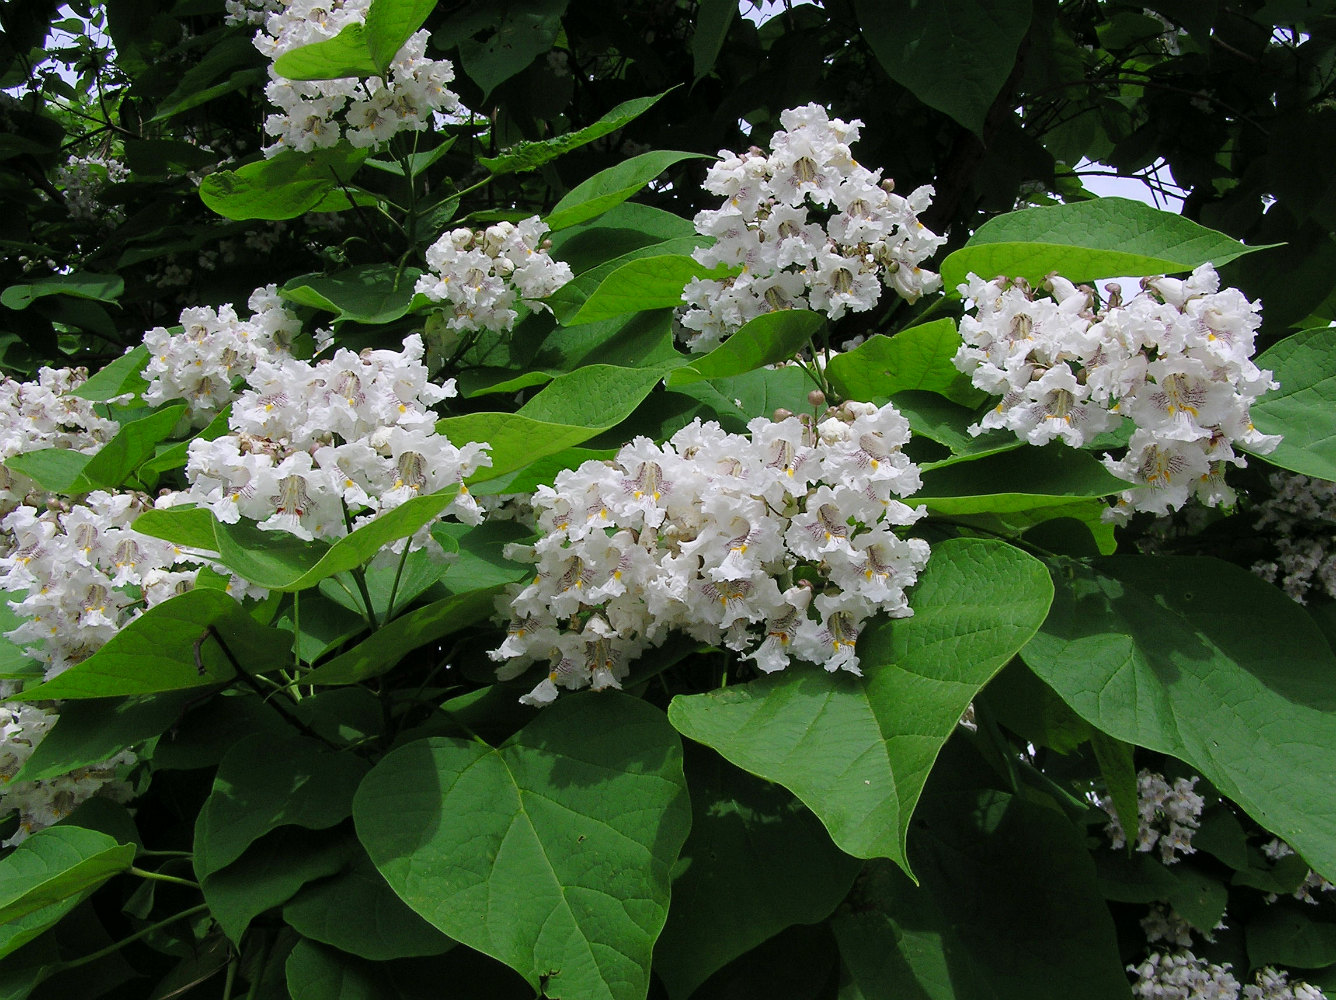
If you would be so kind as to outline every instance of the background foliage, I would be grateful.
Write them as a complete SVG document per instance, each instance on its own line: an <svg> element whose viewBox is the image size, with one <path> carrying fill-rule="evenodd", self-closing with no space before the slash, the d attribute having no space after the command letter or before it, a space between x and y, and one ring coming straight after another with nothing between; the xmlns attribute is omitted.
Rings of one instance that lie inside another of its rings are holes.
<svg viewBox="0 0 1336 1000"><path fill-rule="evenodd" d="M387 542L431 521L450 498L413 500L395 522L323 549L266 543L194 512L153 512L139 530L219 551L226 565L277 596L253 609L200 587L128 627L94 659L25 696L66 700L57 725L20 777L40 780L142 746L134 810L94 798L0 860L0 997L1127 997L1126 967L1146 958L1147 904L1171 905L1199 934L1198 952L1239 976L1264 966L1336 990L1336 910L1291 899L1310 869L1336 879L1336 665L1330 600L1295 603L1244 569L1265 555L1246 502L1169 535L1142 520L1116 533L1098 521L1099 500L1120 486L1088 454L1054 449L991 454L963 432L981 398L948 364L958 340L931 296L844 319L838 337L908 331L836 359L828 369L838 393L893 402L913 420L933 559L913 592L914 618L879 623L859 638L866 680L800 670L759 678L720 650L671 641L638 664L625 693L567 695L537 715L494 681L491 604L524 571L501 548L524 531L439 523L435 537L460 553L441 578L406 587L391 621L365 623L336 586ZM747 15L732 0L487 0L423 4L433 55L456 64L455 88L473 116L385 151L334 149L302 161L259 159L265 62L216 0L0 3L0 368L29 380L43 364L107 371L82 394L91 400L136 388L126 351L189 305L244 302L251 289L275 281L308 332L332 324L338 344L392 348L423 327L415 280L426 248L451 226L543 214L576 279L508 337L481 335L444 346L434 361L460 380L442 428L493 445L492 475L475 492L524 492L639 435L663 439L698 415L740 432L748 419L783 406L803 410L809 385L797 371L763 369L812 335L797 316L728 351L688 361L674 345L668 309L699 266L690 218L712 198L700 186L710 156L765 143L782 110L814 101L865 125L856 154L905 190L931 182L937 195L923 221L948 242L932 263L949 289L969 271L1080 279L1183 271L1205 261L1265 306L1260 345L1283 388L1254 411L1264 430L1286 433L1275 465L1330 480L1336 312L1336 2L1233 0L827 0ZM184 460L178 409L119 411L120 437L92 460L45 452L13 459L9 468L75 496L92 488L172 485ZM1135 810L1136 773L1198 774L1206 803L1196 853L1177 864L1111 849L1092 798ZM1182 196L1182 220L1091 196L1082 180L1103 173L1140 179L1156 197ZM290 665L295 643L304 696L261 698L235 661L196 640L207 625L258 676ZM124 165L81 205L59 172L72 154ZM1078 210L1048 229L1015 209L1066 204ZM392 587L372 579L372 611L390 619ZM1274 860L1259 848L1276 835L1301 856ZM16 650L3 657L6 678L32 672ZM1266 495L1259 460L1240 482Z"/></svg>

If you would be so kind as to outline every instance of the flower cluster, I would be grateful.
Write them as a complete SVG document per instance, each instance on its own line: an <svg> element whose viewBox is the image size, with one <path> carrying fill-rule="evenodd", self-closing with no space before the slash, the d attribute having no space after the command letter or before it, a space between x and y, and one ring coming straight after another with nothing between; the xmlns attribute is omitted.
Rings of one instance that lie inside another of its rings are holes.
<svg viewBox="0 0 1336 1000"><path fill-rule="evenodd" d="M543 308L541 301L573 278L570 265L552 258L543 237L549 228L536 216L514 223L502 221L477 232L463 227L443 234L425 253L430 272L418 279L415 290L435 302L446 302L445 327L451 331L510 330L518 319L517 300L530 309Z"/></svg>
<svg viewBox="0 0 1336 1000"><path fill-rule="evenodd" d="M182 331L176 335L161 327L145 332L144 343L152 353L143 373L149 384L142 394L145 401L154 406L173 399L183 399L189 404L192 423L201 428L237 396L233 383L250 375L259 359L286 354L295 336L300 332L300 320L283 306L274 284L255 290L247 302L252 314L246 321L239 318L233 306L187 308L180 316Z"/></svg>
<svg viewBox="0 0 1336 1000"><path fill-rule="evenodd" d="M723 149L706 176L705 189L726 199L721 209L700 211L694 220L697 231L716 241L692 254L704 266L742 267L739 275L722 279L695 279L686 285L681 326L692 332L687 342L693 349L708 350L757 315L785 308L812 308L836 319L847 313L869 310L879 299L884 284L911 302L940 287L940 276L918 266L945 241L925 228L916 218L931 203L932 187L919 187L906 198L893 193L893 183L856 163L849 146L858 139L861 122L830 119L822 106L813 104L781 113L783 129L772 137L770 155L755 147L739 155Z"/></svg>
<svg viewBox="0 0 1336 1000"><path fill-rule="evenodd" d="M1166 864L1176 863L1179 854L1196 853L1190 839L1199 826L1199 818L1206 800L1194 791L1198 777L1175 779L1171 785L1162 775L1144 769L1138 773L1138 828L1135 839L1136 851L1149 852L1158 845L1161 860ZM1106 828L1112 847L1116 849L1127 845L1127 836L1110 798L1100 798L1100 804L1111 818Z"/></svg>
<svg viewBox="0 0 1336 1000"><path fill-rule="evenodd" d="M32 833L58 822L88 798L98 794L123 802L132 798L133 788L118 775L138 760L131 751L123 751L102 762L47 780L12 780L59 717L55 713L33 705L9 703L0 705L0 818L17 811L19 823L16 833L0 846L10 847L22 842Z"/></svg>
<svg viewBox="0 0 1336 1000"><path fill-rule="evenodd" d="M1336 885L1309 868L1303 881L1292 894L1292 898L1315 906L1319 901L1314 897L1313 892L1336 892ZM1261 847L1261 852L1273 862L1296 853L1290 845L1276 837Z"/></svg>
<svg viewBox="0 0 1336 1000"><path fill-rule="evenodd" d="M455 76L450 61L425 58L428 31L422 29L409 38L391 63L385 78L297 81L281 77L271 65L266 96L280 111L267 117L263 129L276 140L264 150L269 157L286 148L300 152L332 147L343 138L359 149L382 144L403 130L425 131L437 113L454 113L460 106L458 97L446 86ZM294 0L268 15L254 39L255 48L273 60L297 48L334 38L348 25L365 21L371 0L345 0L341 3L328 3L324 0ZM232 12L232 21L242 21L245 10Z"/></svg>
<svg viewBox="0 0 1336 1000"><path fill-rule="evenodd" d="M12 539L13 550L0 561L0 590L25 595L10 605L25 621L5 636L44 664L47 679L90 656L142 610L193 586L199 563L184 571L171 568L188 558L172 544L134 532L130 523L151 505L146 496L98 491L89 494L82 503L44 509L20 505L0 522Z"/></svg>
<svg viewBox="0 0 1336 1000"><path fill-rule="evenodd" d="M453 379L441 387L430 383L423 361L423 341L418 334L404 339L402 351L368 350L359 355L343 348L317 364L290 358L260 358L229 415L229 433L212 441L194 440L189 447L187 469L190 489L171 498L174 503L195 502L209 509L220 522L235 523L242 517L259 522L262 529L286 531L303 538L344 536L349 529L420 494L435 492L455 484L490 461L481 442L457 448L435 429L436 416L428 407L455 394ZM454 515L477 524L482 513L464 487L449 509Z"/></svg>
<svg viewBox="0 0 1336 1000"><path fill-rule="evenodd" d="M56 171L56 183L60 186L68 214L73 219L98 220L110 226L125 220L124 211L118 206L106 204L102 199L108 185L129 179L130 171L127 166L114 158L103 156L76 156L69 157L67 162Z"/></svg>
<svg viewBox="0 0 1336 1000"><path fill-rule="evenodd" d="M97 414L93 403L72 394L89 376L85 368L40 368L36 382L22 382L0 377L0 462L23 453L52 448L93 454L120 429L118 424ZM38 489L33 481L0 465L0 518L22 503L44 505L47 495ZM6 550L0 540L0 553Z"/></svg>
<svg viewBox="0 0 1336 1000"><path fill-rule="evenodd" d="M1077 448L1130 417L1134 427L1125 458L1104 460L1112 473L1139 486L1123 493L1108 518L1123 523L1134 510L1162 513L1181 508L1193 494L1209 506L1233 502L1235 494L1223 481L1226 466L1247 464L1233 446L1240 444L1260 453L1273 449L1280 439L1257 432L1248 414L1252 402L1277 384L1251 361L1261 308L1233 288L1220 291L1217 273L1206 263L1184 280L1162 277L1143 280L1144 291L1123 304L1115 285L1104 309L1092 312L1092 291L1055 275L1045 284L1052 297L1041 296L1024 281L999 278L987 283L972 273L958 291L972 300L976 315L965 315L960 326L963 344L953 361L978 387L1003 399L971 431L1006 428L1036 446L1058 438Z"/></svg>
<svg viewBox="0 0 1336 1000"><path fill-rule="evenodd" d="M1257 517L1254 526L1259 535L1273 539L1276 551L1273 559L1260 561L1253 565L1252 572L1278 585L1295 601L1303 604L1314 593L1336 599L1336 484L1294 473L1277 471L1268 478L1274 493L1255 507Z"/></svg>
<svg viewBox="0 0 1336 1000"><path fill-rule="evenodd" d="M750 422L750 437L723 431L717 424L694 421L661 446L637 437L611 461L587 463L558 475L554 488L540 487L534 501L541 536L527 555L537 564L533 583L513 587L500 605L510 620L507 638L491 656L508 662L497 671L503 679L519 675L532 661L549 661L550 673L522 701L538 705L555 699L558 688L617 687L632 659L674 629L742 653L764 671L781 670L794 658L859 673L855 644L864 622L878 612L901 618L912 614L905 593L929 558L926 541L900 538L895 529L913 523L923 513L898 500L920 488L919 470L900 450L909 438L909 423L891 406L844 402L819 421L786 415Z"/></svg>
<svg viewBox="0 0 1336 1000"><path fill-rule="evenodd" d="M1218 965L1197 956L1188 949L1174 952L1154 952L1142 963L1126 967L1136 978L1132 985L1132 993L1136 1000L1325 1000L1321 989L1305 982L1291 983L1286 973L1266 966L1256 972L1254 984L1241 985L1231 972L1230 962Z"/></svg>

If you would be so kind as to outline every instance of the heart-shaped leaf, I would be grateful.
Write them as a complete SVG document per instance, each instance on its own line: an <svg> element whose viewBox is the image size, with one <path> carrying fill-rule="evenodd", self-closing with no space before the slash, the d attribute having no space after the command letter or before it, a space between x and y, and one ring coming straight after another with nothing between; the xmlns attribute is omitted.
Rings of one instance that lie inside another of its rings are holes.
<svg viewBox="0 0 1336 1000"><path fill-rule="evenodd" d="M448 936L504 962L549 996L601 1000L643 1000L648 986L651 949L667 914L669 875L691 823L679 741L661 712L643 701L607 691L564 696L497 749L472 741L436 737L409 744L389 753L364 780L353 803L357 833L380 872L404 901Z"/></svg>

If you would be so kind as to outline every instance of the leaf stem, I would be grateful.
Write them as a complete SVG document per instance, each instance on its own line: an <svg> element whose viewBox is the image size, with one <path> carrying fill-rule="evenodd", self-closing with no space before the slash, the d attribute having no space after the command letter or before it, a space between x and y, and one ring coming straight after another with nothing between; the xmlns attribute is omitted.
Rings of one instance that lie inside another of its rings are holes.
<svg viewBox="0 0 1336 1000"><path fill-rule="evenodd" d="M120 941L87 955L61 963L56 968L62 971L79 967L90 963L112 954L127 945L153 932L178 921L208 910L208 904L202 903L143 928Z"/></svg>
<svg viewBox="0 0 1336 1000"><path fill-rule="evenodd" d="M185 886L196 889L200 888L199 883L192 880L145 870L132 866L127 870L131 874L149 880L166 882Z"/></svg>

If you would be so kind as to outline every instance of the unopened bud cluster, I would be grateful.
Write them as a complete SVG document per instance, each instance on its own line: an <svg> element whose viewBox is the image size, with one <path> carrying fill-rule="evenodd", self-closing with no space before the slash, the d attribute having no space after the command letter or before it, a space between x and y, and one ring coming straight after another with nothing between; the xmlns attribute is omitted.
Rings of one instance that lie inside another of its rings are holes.
<svg viewBox="0 0 1336 1000"><path fill-rule="evenodd" d="M781 309L802 308L823 312L832 319L872 308L885 285L910 302L940 287L940 276L919 266L945 241L925 228L916 217L929 207L933 189L924 185L905 198L893 193L892 183L855 162L849 146L858 139L861 122L830 119L824 107L812 104L781 113L783 129L772 137L770 155L756 147L739 155L724 149L706 176L705 189L726 199L721 209L700 211L694 220L697 231L716 241L692 254L704 266L742 267L739 275L722 279L694 279L684 288L681 325L691 333L687 342L695 350L708 350L756 316Z"/></svg>
<svg viewBox="0 0 1336 1000"><path fill-rule="evenodd" d="M540 487L534 500L540 537L526 555L537 567L532 583L513 587L499 606L510 621L507 638L491 656L507 662L497 671L502 679L518 676L532 662L548 662L548 675L522 701L538 705L556 698L559 688L614 687L626 676L631 660L675 630L739 652L765 672L781 670L792 658L859 673L855 643L867 619L878 612L901 618L912 614L905 593L928 560L928 543L896 533L924 514L899 500L920 488L919 470L900 450L909 439L909 424L893 407L847 402L823 416L750 421L750 435L727 433L714 423L693 422L662 445L637 437L608 462L590 462L559 474L553 487Z"/></svg>
<svg viewBox="0 0 1336 1000"><path fill-rule="evenodd" d="M519 317L517 302L533 311L544 307L541 301L573 278L570 265L552 258L542 237L549 229L536 215L518 223L500 222L479 231L461 227L442 235L425 253L430 272L418 279L415 290L433 301L446 303L445 326L453 331L510 330Z"/></svg>
<svg viewBox="0 0 1336 1000"><path fill-rule="evenodd" d="M1185 280L1163 277L1144 279L1142 292L1124 304L1115 285L1103 309L1094 311L1092 290L1053 275L1046 284L1047 296L1021 280L996 279L987 283L972 273L958 290L974 304L959 324L963 343L953 362L977 387L1002 399L970 432L1006 427L1031 444L1041 445L1057 438L1078 448L1130 418L1135 427L1123 459L1104 458L1109 471L1138 487L1124 492L1106 517L1121 524L1136 510L1162 514L1181 508L1193 495L1209 506L1233 503L1236 494L1224 481L1226 467L1247 465L1236 444L1265 454L1281 439L1257 432L1248 414L1253 401L1277 384L1252 362L1255 333L1261 321L1259 302L1250 302L1235 288L1220 290L1217 273L1206 263Z"/></svg>

